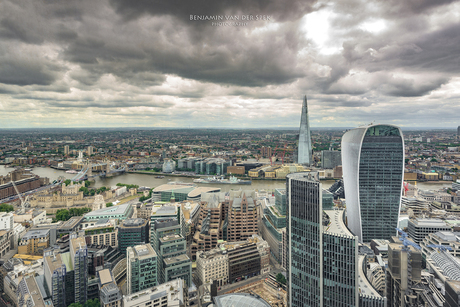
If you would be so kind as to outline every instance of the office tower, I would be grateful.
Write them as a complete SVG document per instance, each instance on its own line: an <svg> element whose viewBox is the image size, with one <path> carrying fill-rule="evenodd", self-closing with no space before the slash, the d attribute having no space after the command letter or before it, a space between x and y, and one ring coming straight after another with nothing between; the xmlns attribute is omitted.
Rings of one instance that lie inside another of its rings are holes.
<svg viewBox="0 0 460 307"><path fill-rule="evenodd" d="M251 190L252 191L230 191L230 201L228 211L228 230L227 235L228 241L238 241L246 239L257 233L258 235L258 215L257 213L255 191Z"/></svg>
<svg viewBox="0 0 460 307"><path fill-rule="evenodd" d="M176 218L168 218L164 219L154 220L151 227L151 244L157 255L157 275L158 285L178 278L183 278L187 285L191 286L191 279L192 275L191 262L190 258L186 254L187 249L185 238L181 235L182 227Z"/></svg>
<svg viewBox="0 0 460 307"><path fill-rule="evenodd" d="M286 232L288 244L288 262L286 266L288 289L288 305L292 307L301 306L357 306L359 300L358 283L358 238L345 227L343 210L322 210L322 191L317 172L289 174L286 179L287 219L287 225Z"/></svg>
<svg viewBox="0 0 460 307"><path fill-rule="evenodd" d="M157 285L157 255L156 253L150 244L145 244L127 248L127 294L131 294Z"/></svg>
<svg viewBox="0 0 460 307"><path fill-rule="evenodd" d="M360 242L369 242L373 239L389 239L396 233L401 201L404 170L404 143L401 129L392 125L370 125L365 127L361 127L347 131L342 138L342 147L343 175L348 214L348 224L353 233L359 237Z"/></svg>
<svg viewBox="0 0 460 307"><path fill-rule="evenodd" d="M420 251L411 246L404 247L402 243L398 239L396 243L390 243L388 246L388 262L386 286L386 294L388 306L401 306L399 307L417 306L416 302L417 294L411 291L412 285L421 282L422 262L422 256Z"/></svg>
<svg viewBox="0 0 460 307"><path fill-rule="evenodd" d="M141 218L133 218L124 220L118 229L118 239L119 249L121 253L125 254L127 247L142 244L149 243L149 222Z"/></svg>
<svg viewBox="0 0 460 307"><path fill-rule="evenodd" d="M75 301L77 303L84 304L87 300L87 273L88 269L87 258L87 248L85 238L81 237L71 239L70 244L70 256L73 264L74 274Z"/></svg>
<svg viewBox="0 0 460 307"><path fill-rule="evenodd" d="M87 149L87 155L90 156L93 154L93 149L95 149L91 146L88 146Z"/></svg>
<svg viewBox="0 0 460 307"><path fill-rule="evenodd" d="M298 155L298 164L305 164L310 165L312 157L312 149L310 129L308 114L307 98L305 95L302 108L300 128L299 132Z"/></svg>
<svg viewBox="0 0 460 307"><path fill-rule="evenodd" d="M69 145L65 145L64 148L64 155L68 155L69 153Z"/></svg>

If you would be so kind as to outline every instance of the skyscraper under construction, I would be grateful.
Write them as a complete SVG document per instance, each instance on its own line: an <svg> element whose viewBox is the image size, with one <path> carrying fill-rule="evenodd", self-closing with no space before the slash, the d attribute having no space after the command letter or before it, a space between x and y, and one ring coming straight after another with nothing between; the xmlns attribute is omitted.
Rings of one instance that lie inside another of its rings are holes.
<svg viewBox="0 0 460 307"><path fill-rule="evenodd" d="M312 150L311 137L308 113L307 101L307 97L305 96L303 101L300 126L299 134L298 153L298 163L303 164L310 165L312 157Z"/></svg>

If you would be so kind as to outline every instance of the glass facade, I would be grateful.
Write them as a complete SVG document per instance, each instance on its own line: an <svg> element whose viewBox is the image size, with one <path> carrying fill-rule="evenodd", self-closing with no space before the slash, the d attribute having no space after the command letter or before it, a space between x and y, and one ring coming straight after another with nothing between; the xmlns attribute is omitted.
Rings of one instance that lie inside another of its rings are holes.
<svg viewBox="0 0 460 307"><path fill-rule="evenodd" d="M322 235L321 184L304 173L295 173L287 175L286 188L288 204L287 209L287 233L289 253L287 268L288 296L288 305L292 307L300 306L322 306Z"/></svg>
<svg viewBox="0 0 460 307"><path fill-rule="evenodd" d="M404 165L404 146L402 132L398 127L387 125L376 125L363 128L354 129L345 133L342 139L342 154L345 191L348 213L348 223L350 228L359 238L361 242L369 242L373 239L390 239L396 232L401 200Z"/></svg>

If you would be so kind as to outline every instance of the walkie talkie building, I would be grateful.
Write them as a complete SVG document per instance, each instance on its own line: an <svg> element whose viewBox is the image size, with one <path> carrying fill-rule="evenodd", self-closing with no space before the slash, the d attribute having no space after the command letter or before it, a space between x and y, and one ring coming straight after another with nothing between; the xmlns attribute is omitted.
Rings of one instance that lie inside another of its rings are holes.
<svg viewBox="0 0 460 307"><path fill-rule="evenodd" d="M347 131L342 138L342 159L343 175L347 208L348 226L361 242L369 242L373 239L389 239L396 234L395 228L398 222L401 200L404 170L404 142L401 128L391 125L370 125L365 127L361 127Z"/></svg>

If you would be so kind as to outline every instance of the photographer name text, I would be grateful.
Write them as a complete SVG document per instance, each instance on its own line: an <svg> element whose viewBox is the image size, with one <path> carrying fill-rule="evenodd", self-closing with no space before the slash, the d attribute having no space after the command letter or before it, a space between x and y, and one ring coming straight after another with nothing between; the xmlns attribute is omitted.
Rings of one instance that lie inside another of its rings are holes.
<svg viewBox="0 0 460 307"><path fill-rule="evenodd" d="M193 21L261 21L259 20L267 21L271 21L272 16L270 15L190 15L190 20Z"/></svg>

